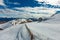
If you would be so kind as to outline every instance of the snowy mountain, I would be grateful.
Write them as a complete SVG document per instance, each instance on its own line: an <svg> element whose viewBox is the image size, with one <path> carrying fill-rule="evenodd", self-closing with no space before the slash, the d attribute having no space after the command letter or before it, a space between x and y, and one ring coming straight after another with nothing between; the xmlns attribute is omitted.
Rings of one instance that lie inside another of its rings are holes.
<svg viewBox="0 0 60 40"><path fill-rule="evenodd" d="M0 40L60 40L60 18L57 17L60 17L60 13L58 14L54 15L56 16L51 17L51 19L44 22L35 22L27 23L19 24L18 21L16 25L12 25L12 23L13 21L8 22L4 24L0 24L0 28L3 28L3 30L0 30L0 37L1 35ZM52 20L52 18L53 18L53 19ZM21 20L20 19L20 21L21 21ZM56 22L57 22L57 23L56 24ZM7 28L7 26L8 26L8 27Z"/></svg>
<svg viewBox="0 0 60 40"><path fill-rule="evenodd" d="M28 1L22 0L0 0L0 17L7 18L21 18L23 19L18 19L14 20L1 24L0 25L0 40L60 40L60 17L59 19L60 15L60 1L58 0L51 0L53 1L49 0L26 0ZM35 22L31 20L26 20L29 18L38 18L36 19L40 18L44 18L42 19L46 18L50 18L48 20L44 21L35 21Z"/></svg>

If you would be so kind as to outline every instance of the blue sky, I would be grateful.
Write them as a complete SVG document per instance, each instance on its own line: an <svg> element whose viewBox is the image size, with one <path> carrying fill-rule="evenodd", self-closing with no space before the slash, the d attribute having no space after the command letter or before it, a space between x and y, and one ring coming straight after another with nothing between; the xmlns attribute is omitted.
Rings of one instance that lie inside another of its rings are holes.
<svg viewBox="0 0 60 40"><path fill-rule="evenodd" d="M10 1L4 0L5 2L4 3L9 7L34 7L39 6L41 5L37 2L39 1L33 0L8 0ZM6 1L7 1L7 2L6 3Z"/></svg>
<svg viewBox="0 0 60 40"><path fill-rule="evenodd" d="M9 8L20 7L38 7L42 6L47 7L52 7L50 8L56 7L54 8L59 7L60 8L59 6L55 6L50 4L47 4L43 1L39 3L39 1L33 0L4 0L5 6L6 4Z"/></svg>
<svg viewBox="0 0 60 40"><path fill-rule="evenodd" d="M47 4L46 2L42 1L40 2L36 0L4 0L2 1L2 0L0 1L0 9L4 9L4 8L7 8L13 10L22 12L21 11L25 11L25 10L20 10L15 8L23 8L24 9L24 7L31 7L31 8L34 8L35 7L57 8L60 9L60 6L59 5L57 6L57 5ZM13 15L12 14L10 16L16 16L16 14L14 12ZM6 16L6 13L5 14L2 14L0 16ZM51 3L52 1L50 1ZM2 6L1 4L3 4ZM5 6L5 5L7 5ZM53 2L54 2L54 1ZM54 3L53 3L54 4ZM27 9L28 9L28 8ZM24 13L24 12L23 12ZM27 13L27 12L26 13Z"/></svg>

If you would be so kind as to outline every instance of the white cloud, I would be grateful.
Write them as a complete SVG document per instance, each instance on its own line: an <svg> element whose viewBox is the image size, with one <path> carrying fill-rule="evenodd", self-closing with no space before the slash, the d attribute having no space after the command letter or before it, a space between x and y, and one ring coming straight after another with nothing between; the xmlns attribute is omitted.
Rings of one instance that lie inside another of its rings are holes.
<svg viewBox="0 0 60 40"><path fill-rule="evenodd" d="M6 15L8 17L12 17L17 18L15 17L20 18L24 18L25 16L25 18L29 17L33 17L30 15L32 15L36 18L43 17L41 16L46 16L47 17L52 15L56 13L57 9L48 8L42 7L33 7L35 8L29 7L24 7L20 8L14 8L18 10L23 10L23 12L21 11L17 11L9 9L4 10L3 9L1 13Z"/></svg>
<svg viewBox="0 0 60 40"><path fill-rule="evenodd" d="M60 5L60 2L59 4L60 0L46 0L47 3L54 5Z"/></svg>
<svg viewBox="0 0 60 40"><path fill-rule="evenodd" d="M44 2L48 4L55 5L60 5L60 0L38 0L36 1L43 2Z"/></svg>
<svg viewBox="0 0 60 40"><path fill-rule="evenodd" d="M37 0L35 1L43 2L43 0Z"/></svg>
<svg viewBox="0 0 60 40"><path fill-rule="evenodd" d="M0 5L5 5L3 2L3 0L0 0Z"/></svg>

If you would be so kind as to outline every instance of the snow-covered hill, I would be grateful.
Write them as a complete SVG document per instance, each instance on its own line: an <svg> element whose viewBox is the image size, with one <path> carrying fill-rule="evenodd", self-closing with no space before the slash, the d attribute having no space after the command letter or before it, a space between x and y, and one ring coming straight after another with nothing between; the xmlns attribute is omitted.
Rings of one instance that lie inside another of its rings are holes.
<svg viewBox="0 0 60 40"><path fill-rule="evenodd" d="M52 18L44 22L50 23L53 23L60 24L60 20L59 16L60 18L60 13L57 14L52 17L50 17Z"/></svg>
<svg viewBox="0 0 60 40"><path fill-rule="evenodd" d="M49 0L50 1L46 0L46 1L45 0L41 0L42 2L40 2L40 0L38 0L39 1L39 4L42 4L40 8L40 5L39 5L39 7L38 6L35 6L35 7L21 7L21 8L18 8L18 7L13 7L12 9L11 5L6 5L3 3L3 0L0 0L0 17L6 18L5 17L10 18L13 17L13 18L31 18L32 17L34 18L35 17L35 18L38 18L38 17L48 17L48 18L51 18L49 20L43 21L42 22L37 21L37 22L33 22L31 21L29 22L27 20L22 20L23 19L13 20L3 24L0 24L0 29L3 29L3 30L0 30L0 40L60 40L60 18L59 17L60 17L60 13L56 13L57 11L60 11L60 6L59 5L60 5L60 3L59 4L57 3L57 0L55 1L54 0L51 1ZM9 2L6 0L7 1L7 4L9 3L9 4L13 4L13 3ZM17 3L14 3L14 4L17 4ZM45 1L45 3L43 1ZM54 4L53 2L55 2ZM53 5L51 5L52 3ZM56 4L58 4L57 6ZM32 15L33 13L34 15ZM18 1L20 1L18 0ZM30 1L29 2L30 3ZM50 5L48 6L48 5ZM22 1L22 0L21 0ZM60 1L59 1L60 2ZM30 5L29 5L30 6ZM37 15L36 14L37 14ZM31 15L32 15L32 16Z"/></svg>
<svg viewBox="0 0 60 40"><path fill-rule="evenodd" d="M4 28L4 30L1 30L0 33L0 40L60 40L60 17L59 19L60 15L60 14L56 14L55 16L51 17L52 18L44 22L33 22L29 23L19 24L17 21L17 25L11 25L13 21L8 22L4 24L2 24L1 23L0 28ZM20 19L20 21L21 21L21 20ZM7 26L8 26L8 27L7 28Z"/></svg>

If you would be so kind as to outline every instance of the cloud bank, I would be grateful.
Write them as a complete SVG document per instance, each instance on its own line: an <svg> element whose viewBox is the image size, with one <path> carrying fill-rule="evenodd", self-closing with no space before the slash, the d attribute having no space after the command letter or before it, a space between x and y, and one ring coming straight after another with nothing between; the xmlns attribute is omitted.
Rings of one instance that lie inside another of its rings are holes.
<svg viewBox="0 0 60 40"><path fill-rule="evenodd" d="M5 6L5 9L0 9L0 13L1 14L0 17L14 17L15 18L16 17L16 18L19 18L19 17L22 18L22 17L25 17L25 18L29 16L31 17L30 15L32 14L39 14L40 13L40 15L39 16L45 15L45 16L49 14L45 13L47 11L49 13L49 11L46 10L50 10L50 15L52 15L52 13L55 13L57 10L60 10L59 8L60 8L59 6L52 6L56 4L57 5L57 1L56 2L54 0L51 1L51 0L48 1L48 0L27 0L27 1L26 0L3 0L3 1L1 1L1 4L2 4L2 2L4 2L5 5L7 5ZM51 9L53 12L51 12ZM53 4L53 2L55 3ZM35 15L37 17L37 15ZM29 15L27 16L27 15ZM59 8L58 8L59 7ZM56 9L55 9L56 8ZM57 8L58 8L58 9ZM45 13L45 14L44 13Z"/></svg>
<svg viewBox="0 0 60 40"><path fill-rule="evenodd" d="M39 2L45 2L47 4L56 5L60 5L60 0L36 0Z"/></svg>
<svg viewBox="0 0 60 40"><path fill-rule="evenodd" d="M3 1L4 0L0 0L0 5L5 5Z"/></svg>

